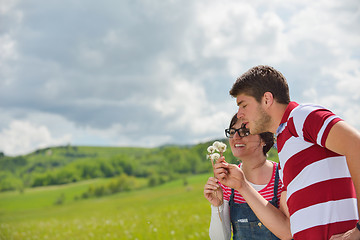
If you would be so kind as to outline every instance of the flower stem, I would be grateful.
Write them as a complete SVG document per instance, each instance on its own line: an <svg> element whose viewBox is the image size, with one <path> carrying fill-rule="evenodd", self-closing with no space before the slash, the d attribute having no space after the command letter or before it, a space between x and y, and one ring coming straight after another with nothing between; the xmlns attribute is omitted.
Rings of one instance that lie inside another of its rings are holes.
<svg viewBox="0 0 360 240"><path fill-rule="evenodd" d="M221 200L220 198L217 194L217 190L219 189L216 189L214 193L215 197L218 198L221 202L222 198ZM220 214L220 210L219 206L217 206L218 212L219 217L221 222L222 222L222 219ZM214 171L214 164L212 160L211 161L213 168ZM214 178L217 178L215 176L215 172L214 174ZM222 156L222 153L221 154Z"/></svg>

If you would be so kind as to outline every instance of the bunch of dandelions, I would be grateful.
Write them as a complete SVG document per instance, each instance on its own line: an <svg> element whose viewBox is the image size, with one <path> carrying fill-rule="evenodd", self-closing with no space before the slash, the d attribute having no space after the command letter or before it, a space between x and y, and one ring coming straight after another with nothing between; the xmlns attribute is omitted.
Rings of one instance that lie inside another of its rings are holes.
<svg viewBox="0 0 360 240"><path fill-rule="evenodd" d="M207 148L207 153L208 151L207 157L211 162L213 167L214 167L214 163L221 157L222 157L224 152L226 151L227 145L224 143L217 141L215 141L212 145Z"/></svg>
<svg viewBox="0 0 360 240"><path fill-rule="evenodd" d="M213 168L214 170L214 165L220 157L222 157L224 152L226 151L227 145L224 143L217 141L216 140L213 144L207 148L208 155L207 153L207 158L210 159ZM221 201L223 200L218 196L217 195L217 189L214 193L216 198L217 198ZM217 208L218 208L219 217L222 223L222 220L219 209L219 205Z"/></svg>

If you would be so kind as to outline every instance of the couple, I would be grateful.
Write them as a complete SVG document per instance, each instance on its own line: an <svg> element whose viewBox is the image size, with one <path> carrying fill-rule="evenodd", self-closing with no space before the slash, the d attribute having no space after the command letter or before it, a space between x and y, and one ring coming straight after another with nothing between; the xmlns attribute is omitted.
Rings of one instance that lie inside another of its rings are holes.
<svg viewBox="0 0 360 240"><path fill-rule="evenodd" d="M359 211L360 181L360 133L330 111L318 105L305 104L301 105L290 101L288 85L285 78L280 72L269 66L255 66L236 80L229 94L234 97L239 108L227 133L233 154L243 160L240 166L227 163L223 157L214 166L215 178L210 178L205 186L204 195L213 204L212 211L220 210L222 221L213 212L210 227L210 236L214 239L231 239L230 220L233 227L234 239L299 239L360 239ZM279 158L280 162L278 166L266 160L265 144L264 132L276 133ZM263 192L273 185L270 197ZM223 199L214 199L218 195L223 195ZM247 128L252 135L244 134ZM259 146L251 149L251 144ZM279 171L280 179L276 178ZM267 233L268 228L272 233ZM255 234L260 234L259 238Z"/></svg>

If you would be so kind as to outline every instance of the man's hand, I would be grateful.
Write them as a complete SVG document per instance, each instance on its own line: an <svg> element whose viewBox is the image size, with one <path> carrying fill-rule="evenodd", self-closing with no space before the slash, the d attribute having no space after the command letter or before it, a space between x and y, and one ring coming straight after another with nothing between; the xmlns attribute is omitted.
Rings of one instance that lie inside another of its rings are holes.
<svg viewBox="0 0 360 240"><path fill-rule="evenodd" d="M360 240L360 231L355 227L356 228L352 229L345 233L341 234L334 235L329 239L332 240Z"/></svg>
<svg viewBox="0 0 360 240"><path fill-rule="evenodd" d="M233 164L228 164L222 156L217 162L214 166L214 173L216 178L223 184L238 191L240 191L244 184L246 180L243 172L237 165Z"/></svg>

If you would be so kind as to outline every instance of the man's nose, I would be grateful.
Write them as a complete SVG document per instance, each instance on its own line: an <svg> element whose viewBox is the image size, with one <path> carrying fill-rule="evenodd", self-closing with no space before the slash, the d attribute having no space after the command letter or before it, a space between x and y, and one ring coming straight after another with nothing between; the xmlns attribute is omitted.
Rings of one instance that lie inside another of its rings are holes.
<svg viewBox="0 0 360 240"><path fill-rule="evenodd" d="M237 118L240 119L244 117L244 115L243 111L239 108L237 114Z"/></svg>

